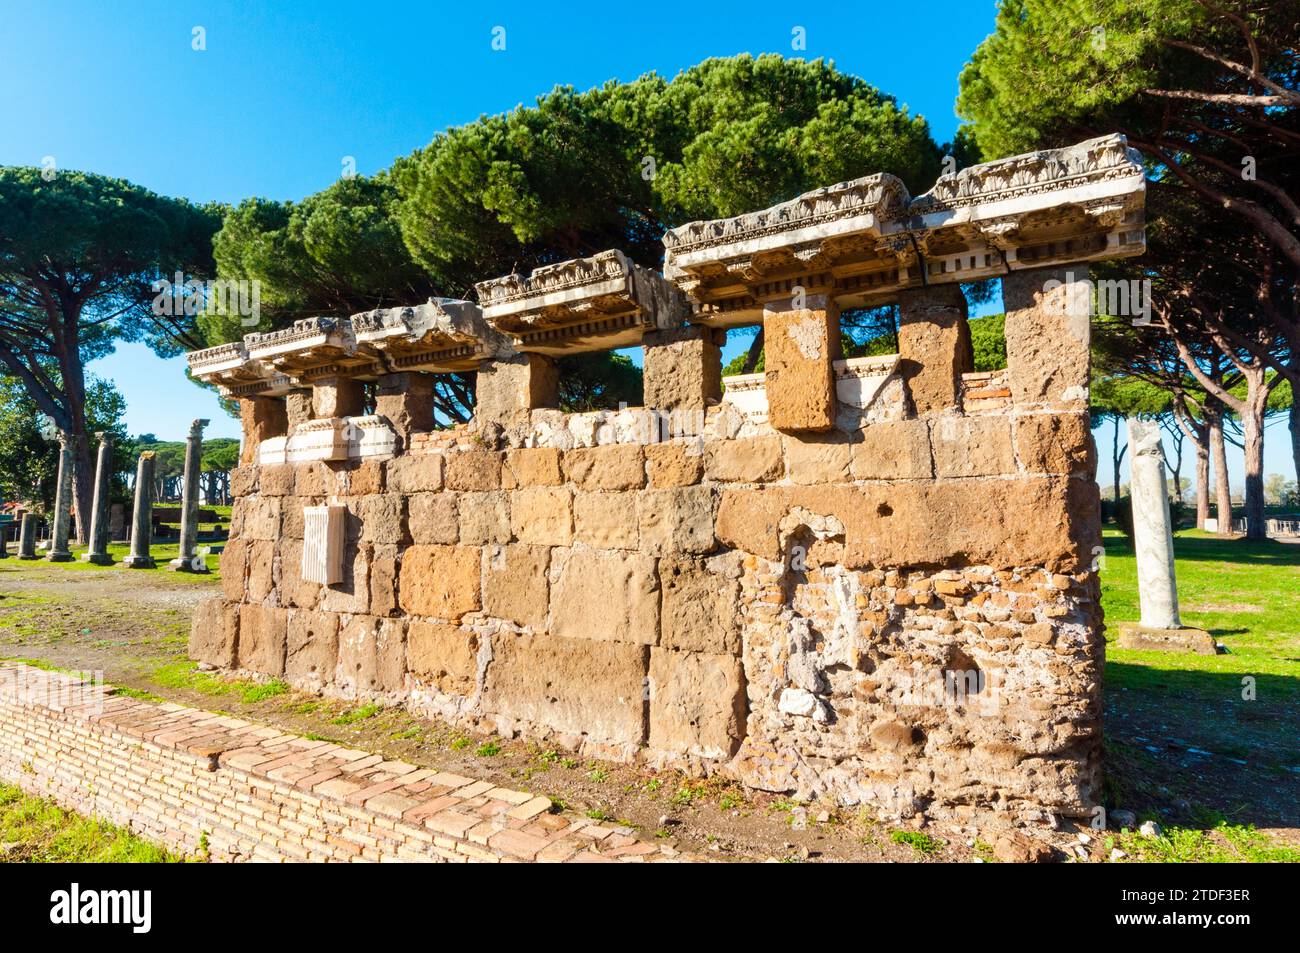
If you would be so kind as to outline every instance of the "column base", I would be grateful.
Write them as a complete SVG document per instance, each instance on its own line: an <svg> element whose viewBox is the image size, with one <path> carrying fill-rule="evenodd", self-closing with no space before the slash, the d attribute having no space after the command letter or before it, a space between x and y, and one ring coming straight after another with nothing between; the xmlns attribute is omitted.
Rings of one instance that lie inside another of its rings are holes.
<svg viewBox="0 0 1300 953"><path fill-rule="evenodd" d="M1128 649L1185 652L1207 655L1217 654L1218 650L1214 638L1203 630L1186 627L1166 629L1144 626L1139 623L1121 623L1117 646Z"/></svg>
<svg viewBox="0 0 1300 953"><path fill-rule="evenodd" d="M124 558L121 564L123 568L144 568L151 569L156 568L157 564L153 558L148 556L129 556Z"/></svg>
<svg viewBox="0 0 1300 953"><path fill-rule="evenodd" d="M73 561L73 555L69 552L64 553L51 553L46 556L47 561L54 562L66 562Z"/></svg>
<svg viewBox="0 0 1300 953"><path fill-rule="evenodd" d="M82 561L97 565L112 565L115 561L111 555L107 554L97 554L87 553L82 556Z"/></svg>
<svg viewBox="0 0 1300 953"><path fill-rule="evenodd" d="M41 558L35 554L19 554L17 558L21 560L35 560Z"/></svg>
<svg viewBox="0 0 1300 953"><path fill-rule="evenodd" d="M168 568L174 571L185 572L189 572L199 574L205 574L211 571L206 566L206 562L200 557L195 557L187 558L178 557L168 562Z"/></svg>

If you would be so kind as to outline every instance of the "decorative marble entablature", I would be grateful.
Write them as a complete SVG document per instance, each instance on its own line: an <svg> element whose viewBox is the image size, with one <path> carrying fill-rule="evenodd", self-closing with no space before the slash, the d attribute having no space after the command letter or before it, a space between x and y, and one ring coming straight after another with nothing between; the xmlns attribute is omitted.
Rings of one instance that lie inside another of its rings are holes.
<svg viewBox="0 0 1300 953"><path fill-rule="evenodd" d="M644 332L682 326L690 309L683 294L657 273L633 263L619 250L609 250L590 257L539 267L526 276L515 273L475 285L484 317L499 331L509 336L520 351L557 355L585 351L611 349L639 344Z"/></svg>
<svg viewBox="0 0 1300 953"><path fill-rule="evenodd" d="M812 191L772 208L722 220L690 223L665 233L665 277L688 293L695 323L724 327L758 322L766 302L788 300L798 285L809 293L826 293L842 308L891 304L901 289L929 284L973 281L1017 270L1138 255L1145 250L1144 204L1145 181L1139 155L1117 134L1060 149L1046 150L974 166L941 178L929 192L913 200L900 180L884 173Z"/></svg>
<svg viewBox="0 0 1300 953"><path fill-rule="evenodd" d="M389 423L381 417L374 415L367 416L323 418L300 423L289 436L268 438L260 443L258 449L258 465L271 465L320 461L333 462L395 455L397 448L397 436Z"/></svg>
<svg viewBox="0 0 1300 953"><path fill-rule="evenodd" d="M435 298L418 306L375 310L352 316L351 322L358 348L381 353L392 371L419 371L439 373L476 370L482 360L499 354L508 349L508 341L489 326L475 303L457 299Z"/></svg>

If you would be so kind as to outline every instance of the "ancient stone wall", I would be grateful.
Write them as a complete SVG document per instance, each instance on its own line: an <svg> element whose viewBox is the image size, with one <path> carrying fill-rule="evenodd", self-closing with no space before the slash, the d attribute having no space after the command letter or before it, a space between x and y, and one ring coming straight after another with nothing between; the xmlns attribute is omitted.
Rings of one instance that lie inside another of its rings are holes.
<svg viewBox="0 0 1300 953"><path fill-rule="evenodd" d="M879 234L889 221L948 221L940 197L973 219L970 183L912 201L872 179L830 188L776 217L793 237L774 249L769 213L670 232L665 282L613 253L480 285L484 330L465 301L298 328L193 356L192 364L245 402L248 439L260 447L233 476L232 538L221 558L224 596L203 604L194 620L190 655L206 665L279 677L310 691L391 702L486 730L537 737L595 756L733 774L752 787L866 804L886 815L1086 815L1099 798L1101 621L1094 561L1101 539L1088 410L1087 260L1140 252L1141 226L1129 205L1135 165L1110 139L1057 163L1029 156L1048 183L1124 177L1119 199L1101 199L1094 181L1057 217L1007 215L1009 190L1030 187L1011 173L989 201L1001 217L952 235L932 237L933 257L917 261L918 242L832 243L824 194L876 203L874 217L855 207L843 227ZM554 409L556 353L642 343L647 407L568 415ZM960 282L992 272L1004 276L1008 368L974 374ZM443 371L478 368L478 410L469 426L432 430L426 388L391 384L392 368ZM295 426L256 395L334 389L341 371L377 381L384 406L368 417L321 411ZM899 354L841 360L837 310L878 301L879 293L899 302ZM332 506L343 514L337 582L304 579L306 545L304 508ZM719 350L727 327L758 321L766 327L767 372L719 381ZM804 212L817 220L817 242L795 227Z"/></svg>

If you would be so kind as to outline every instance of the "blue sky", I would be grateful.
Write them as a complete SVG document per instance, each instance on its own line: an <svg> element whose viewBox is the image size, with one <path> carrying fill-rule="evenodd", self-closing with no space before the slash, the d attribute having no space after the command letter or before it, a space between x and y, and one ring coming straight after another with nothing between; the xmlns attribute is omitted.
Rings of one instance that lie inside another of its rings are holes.
<svg viewBox="0 0 1300 953"><path fill-rule="evenodd" d="M284 2L273 4L122 1L95 3L9 3L0 51L0 163L37 165L50 156L60 168L78 168L127 178L163 194L233 202L252 195L295 200L330 185L351 156L359 173L372 173L426 143L441 129L529 102L558 84L586 89L612 78L626 80L652 70L668 76L709 56L767 52L833 59L840 69L859 75L927 119L938 142L948 140L958 125L953 109L959 71L995 22L995 0L952 0L914 4L864 2L808 6L785 3L460 4L448 9L433 3ZM128 431L178 438L194 416L211 417L213 435L238 436L238 424L223 414L211 396L184 382L179 361L160 361L141 345L126 345L91 369L115 380L127 399ZM1289 473L1279 431L1270 448L1270 470ZM495 27L505 29L505 51L491 49ZM792 50L794 28L803 27L807 49ZM199 27L205 50L193 50Z"/></svg>

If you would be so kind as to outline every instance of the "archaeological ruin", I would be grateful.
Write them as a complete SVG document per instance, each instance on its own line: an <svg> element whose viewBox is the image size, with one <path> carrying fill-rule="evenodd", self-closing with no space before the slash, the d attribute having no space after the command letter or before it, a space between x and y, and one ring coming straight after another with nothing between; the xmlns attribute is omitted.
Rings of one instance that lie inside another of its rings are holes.
<svg viewBox="0 0 1300 953"><path fill-rule="evenodd" d="M754 788L863 804L889 816L1087 816L1100 799L1102 637L1096 560L1101 528L1088 414L1090 263L1139 254L1145 249L1143 168L1120 135L962 169L917 198L887 173L828 186L763 211L668 231L662 274L634 263L617 250L480 282L476 302L443 299L345 317L320 317L188 355L192 374L240 401L245 436L229 542L221 556L223 595L202 604L194 619L189 653L206 666L282 677L296 688L398 704L469 727L531 737L597 757L727 774ZM644 406L604 412L561 413L557 357L629 346L643 347ZM1007 368L975 374L962 283L1000 277L1006 312ZM839 313L890 304L898 305L898 354L842 359ZM432 382L450 372L476 374L474 418L466 425L436 426ZM763 326L765 371L724 379L720 355L729 328Z"/></svg>

